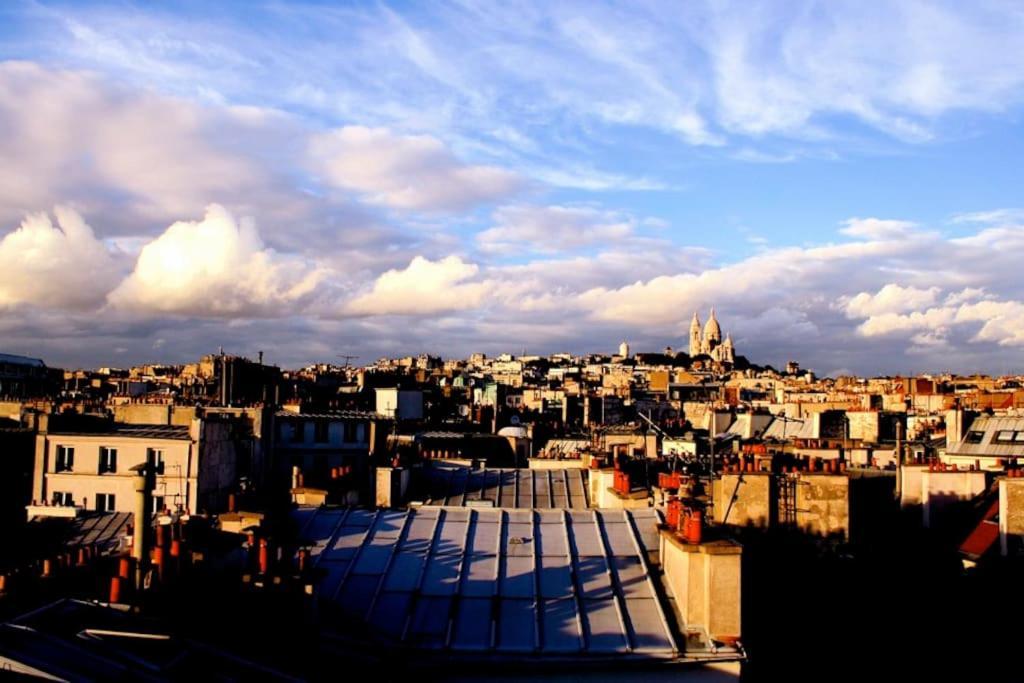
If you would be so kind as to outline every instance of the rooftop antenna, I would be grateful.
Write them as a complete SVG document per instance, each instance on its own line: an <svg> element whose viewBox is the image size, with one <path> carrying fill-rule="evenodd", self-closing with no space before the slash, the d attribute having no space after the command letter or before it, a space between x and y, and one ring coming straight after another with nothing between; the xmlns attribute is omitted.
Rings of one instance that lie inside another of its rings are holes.
<svg viewBox="0 0 1024 683"><path fill-rule="evenodd" d="M342 358L345 360L344 367L351 367L350 361L359 358L359 356L355 355L337 354L337 357Z"/></svg>

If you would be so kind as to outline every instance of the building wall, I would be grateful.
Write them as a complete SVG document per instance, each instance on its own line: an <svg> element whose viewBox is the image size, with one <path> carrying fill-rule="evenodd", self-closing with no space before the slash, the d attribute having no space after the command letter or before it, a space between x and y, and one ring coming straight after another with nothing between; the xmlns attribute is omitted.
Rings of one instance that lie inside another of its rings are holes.
<svg viewBox="0 0 1024 683"><path fill-rule="evenodd" d="M386 432L379 429L371 419L337 418L328 421L327 442L319 443L315 441L315 423L319 418L296 416L297 417L275 418L273 431L274 441L272 460L280 478L288 479L291 467L297 466L302 469L307 485L324 485L328 479L331 468L352 465L362 467L367 465L369 456L379 444L373 442L387 436ZM350 438L345 438L345 423L352 424ZM297 428L301 434L301 440L295 441L292 435Z"/></svg>
<svg viewBox="0 0 1024 683"><path fill-rule="evenodd" d="M196 508L200 511L218 512L227 509L227 498L238 484L238 448L243 446L232 438L232 423L224 421L204 421L196 420L195 428L200 429L199 488Z"/></svg>
<svg viewBox="0 0 1024 683"><path fill-rule="evenodd" d="M773 476L767 473L746 473L742 474L725 473L713 483L714 517L716 523L740 526L768 527L774 520L773 509L776 499L772 482Z"/></svg>
<svg viewBox="0 0 1024 683"><path fill-rule="evenodd" d="M683 543L672 532L662 531L660 538L660 556L666 582L673 597L684 629L701 629L712 638L742 635L741 610L741 547L730 541L715 541L695 545Z"/></svg>
<svg viewBox="0 0 1024 683"><path fill-rule="evenodd" d="M895 496L895 472L868 469L849 471L847 475L849 483L849 540L854 543L869 543L878 538L881 532L892 525L898 505Z"/></svg>
<svg viewBox="0 0 1024 683"><path fill-rule="evenodd" d="M33 489L33 499L39 501L52 500L54 492L70 492L76 505L81 505L84 497L87 509L94 509L96 493L107 493L115 495L115 511L131 513L134 509L134 473L131 468L146 462L148 448L163 450L164 474L158 476L153 495L164 497L165 506L173 507L177 504L195 511L198 491L198 481L196 471L196 451L191 440L134 438L114 435L79 435L39 434L36 438L36 476ZM75 448L73 472L55 472L57 446L66 446ZM99 473L99 447L117 448L117 473Z"/></svg>
<svg viewBox="0 0 1024 683"><path fill-rule="evenodd" d="M858 439L870 443L878 443L879 439L879 413L876 411L848 411L847 415L849 420L849 437L852 439Z"/></svg>
<svg viewBox="0 0 1024 683"><path fill-rule="evenodd" d="M25 520L25 506L31 502L35 436L30 430L15 429L0 429L0 530Z"/></svg>
<svg viewBox="0 0 1024 683"><path fill-rule="evenodd" d="M1001 549L1002 555L1009 555L1019 553L1024 543L1024 479L1016 479L1002 478L999 482L999 522Z"/></svg>
<svg viewBox="0 0 1024 683"><path fill-rule="evenodd" d="M850 518L849 501L849 478L845 475L801 473L796 491L796 519L798 527L808 533L824 537L837 536L848 539Z"/></svg>
<svg viewBox="0 0 1024 683"><path fill-rule="evenodd" d="M376 412L386 416L402 420L418 420L423 418L423 392L416 390L401 390L393 388L382 388L376 390ZM491 403L498 402L495 396Z"/></svg>
<svg viewBox="0 0 1024 683"><path fill-rule="evenodd" d="M696 441L669 437L662 440L662 455L686 455L693 456L697 455L698 450Z"/></svg>
<svg viewBox="0 0 1024 683"><path fill-rule="evenodd" d="M169 404L138 404L129 403L114 405L112 409L115 422L130 424L171 425L170 417L173 406Z"/></svg>
<svg viewBox="0 0 1024 683"><path fill-rule="evenodd" d="M23 403L20 401L14 401L8 400L6 401L0 401L0 419L20 420Z"/></svg>
<svg viewBox="0 0 1024 683"><path fill-rule="evenodd" d="M939 526L944 522L945 513L958 504L970 501L986 490L986 474L982 471L952 471L940 472L924 469L921 473L921 481L923 512L922 523L927 528Z"/></svg>

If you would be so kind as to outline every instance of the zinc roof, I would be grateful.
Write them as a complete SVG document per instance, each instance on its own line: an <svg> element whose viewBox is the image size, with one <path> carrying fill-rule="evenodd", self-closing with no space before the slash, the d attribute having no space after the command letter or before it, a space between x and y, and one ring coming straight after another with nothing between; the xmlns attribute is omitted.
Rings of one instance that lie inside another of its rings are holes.
<svg viewBox="0 0 1024 683"><path fill-rule="evenodd" d="M952 455L978 456L1003 458L1010 457L1024 457L1024 417L978 417L973 421L964 439L947 450L947 454ZM1013 441L1008 443L999 439L1001 432L1014 433ZM973 432L982 434L979 443L971 443L972 437L969 435Z"/></svg>
<svg viewBox="0 0 1024 683"><path fill-rule="evenodd" d="M311 559L326 576L320 585L321 597L334 601L346 615L364 621L374 637L416 648L469 657L581 657L630 655L650 659L674 657L679 652L649 574L646 557L649 544L657 548L657 513L653 510L493 510L447 507L424 507L403 511L370 511L357 509L301 508L295 513L304 537L312 543Z"/></svg>
<svg viewBox="0 0 1024 683"><path fill-rule="evenodd" d="M434 466L426 470L428 485L426 505L516 508L586 508L589 504L587 492L588 470L573 468L545 470L515 469L474 469L462 467Z"/></svg>

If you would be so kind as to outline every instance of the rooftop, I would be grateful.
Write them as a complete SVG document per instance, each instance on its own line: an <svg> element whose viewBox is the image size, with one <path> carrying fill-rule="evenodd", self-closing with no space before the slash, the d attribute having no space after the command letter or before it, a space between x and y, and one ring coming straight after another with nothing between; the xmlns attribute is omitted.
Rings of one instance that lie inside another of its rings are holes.
<svg viewBox="0 0 1024 683"><path fill-rule="evenodd" d="M358 509L300 508L294 513L303 537L310 541L312 562L325 573L320 595L334 602L347 616L364 621L372 639L428 651L444 651L448 657L521 659L525 656L587 659L632 657L645 660L672 659L680 653L649 572L648 553L658 551L658 514L652 509L629 511L570 510L481 510L446 507L424 507L403 511L374 511Z"/></svg>
<svg viewBox="0 0 1024 683"><path fill-rule="evenodd" d="M374 420L386 420L391 419L384 415L374 411L352 410L345 410L325 412L308 413L296 412L288 410L280 410L275 413L276 418L316 419L323 420L335 420L356 419L361 420L365 419Z"/></svg>
<svg viewBox="0 0 1024 683"><path fill-rule="evenodd" d="M972 423L964 437L960 442L947 449L948 455L984 456L991 457L1024 457L1024 417L978 417Z"/></svg>
<svg viewBox="0 0 1024 683"><path fill-rule="evenodd" d="M10 675L52 680L164 681L179 680L294 680L280 673L228 653L177 636L161 625L120 610L79 600L63 599L0 625L0 658L4 658L4 670Z"/></svg>
<svg viewBox="0 0 1024 683"><path fill-rule="evenodd" d="M113 423L106 428L93 431L51 431L51 435L78 436L115 436L123 438L161 439L190 440L190 428L186 425L157 425Z"/></svg>
<svg viewBox="0 0 1024 683"><path fill-rule="evenodd" d="M12 354L0 353L0 363L4 363L18 365L23 365L35 367L46 367L44 362L40 359Z"/></svg>
<svg viewBox="0 0 1024 683"><path fill-rule="evenodd" d="M435 465L424 470L428 480L427 505L517 508L588 508L587 483L588 471L578 468L551 470L507 469L474 469L463 467L450 467Z"/></svg>

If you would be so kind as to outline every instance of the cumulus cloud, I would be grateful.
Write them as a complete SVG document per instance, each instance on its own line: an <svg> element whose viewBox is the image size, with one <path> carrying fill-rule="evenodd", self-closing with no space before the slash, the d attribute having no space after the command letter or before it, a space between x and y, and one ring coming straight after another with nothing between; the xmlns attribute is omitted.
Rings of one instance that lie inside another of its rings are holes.
<svg viewBox="0 0 1024 683"><path fill-rule="evenodd" d="M934 304L941 290L938 286L925 289L913 287L903 287L894 283L889 283L875 293L862 292L851 298L845 299L842 303L848 317L853 318L865 318L890 313L899 313L916 310Z"/></svg>
<svg viewBox="0 0 1024 683"><path fill-rule="evenodd" d="M46 213L37 213L27 216L18 228L0 239L0 307L22 304L80 309L97 305L119 280L122 265L116 257L95 235L92 229L76 211L67 207L57 206L54 211L57 221L56 227Z"/></svg>
<svg viewBox="0 0 1024 683"><path fill-rule="evenodd" d="M91 215L103 208L108 219L124 223L163 220L201 209L213 197L242 204L252 201L263 202L268 211L291 208L301 200L276 183L273 171L257 160L253 150L284 145L288 128L282 116L254 109L199 106L186 100L125 88L88 73L49 69L27 62L2 62L0 70L0 146L0 200L0 215L61 201L74 201Z"/></svg>
<svg viewBox="0 0 1024 683"><path fill-rule="evenodd" d="M350 301L343 310L346 314L359 316L408 315L423 315L457 311L469 312L483 302L487 283L471 281L479 271L478 265L464 261L459 256L451 256L435 261L417 255L405 269L394 269L381 274L374 282L370 290Z"/></svg>
<svg viewBox="0 0 1024 683"><path fill-rule="evenodd" d="M825 293L862 282L876 283L882 268L899 264L902 268L904 259L922 256L926 243L916 234L897 239L893 235L891 239L846 242L818 247L788 247L769 249L740 261L695 272L661 275L615 288L601 286L579 293L576 304L594 319L665 324L676 320L680 325L687 322L692 311L716 303L722 306L734 305L755 315L769 307L782 306L797 309L812 307L828 308L833 302Z"/></svg>
<svg viewBox="0 0 1024 683"><path fill-rule="evenodd" d="M906 312L895 312L891 310L863 308L854 317L866 318L857 328L858 333L866 337L879 337L911 334L911 340L917 347L930 347L948 344L950 334L959 328L974 331L969 338L971 342L991 342L1001 346L1024 346L1024 302L991 298L979 300L980 290L966 290L949 294L941 305L924 308L924 302L918 311L914 306Z"/></svg>
<svg viewBox="0 0 1024 683"><path fill-rule="evenodd" d="M134 270L108 297L113 308L142 312L197 316L290 315L294 305L309 300L326 273L299 259L281 255L265 247L251 219L236 220L225 208L215 204L208 207L202 221L178 221L141 250Z"/></svg>
<svg viewBox="0 0 1024 683"><path fill-rule="evenodd" d="M517 205L501 207L494 212L494 226L477 234L477 240L483 250L491 252L520 252L525 250L550 253L566 251L601 242L617 242L633 234L636 222L631 218L615 212L604 211L589 207Z"/></svg>
<svg viewBox="0 0 1024 683"><path fill-rule="evenodd" d="M461 210L508 196L519 188L521 181L514 173L495 166L465 164L455 157L439 139L425 135L405 136L396 134L387 129L358 126L347 126L336 130L314 136L309 145L310 155L325 181L338 187L362 193L368 201L394 208L408 210L449 211Z"/></svg>

